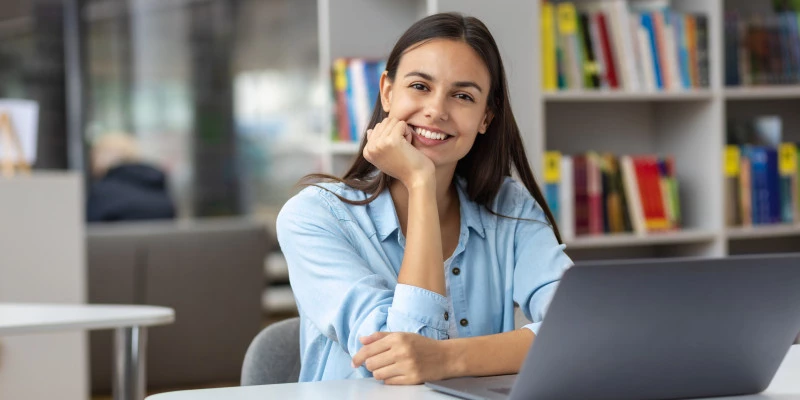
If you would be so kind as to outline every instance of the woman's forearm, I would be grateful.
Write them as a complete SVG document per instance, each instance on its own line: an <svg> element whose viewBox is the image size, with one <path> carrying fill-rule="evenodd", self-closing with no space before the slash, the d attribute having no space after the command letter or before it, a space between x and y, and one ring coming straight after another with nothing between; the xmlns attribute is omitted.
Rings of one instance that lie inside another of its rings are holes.
<svg viewBox="0 0 800 400"><path fill-rule="evenodd" d="M419 287L446 296L446 290L443 266L443 258L441 232L437 204L435 179L421 179L408 186L408 212L406 234L406 245L400 271L398 277L398 283Z"/></svg>
<svg viewBox="0 0 800 400"><path fill-rule="evenodd" d="M524 328L508 332L484 336L446 340L441 342L446 354L446 376L451 377L500 375L518 373L535 338L534 332Z"/></svg>

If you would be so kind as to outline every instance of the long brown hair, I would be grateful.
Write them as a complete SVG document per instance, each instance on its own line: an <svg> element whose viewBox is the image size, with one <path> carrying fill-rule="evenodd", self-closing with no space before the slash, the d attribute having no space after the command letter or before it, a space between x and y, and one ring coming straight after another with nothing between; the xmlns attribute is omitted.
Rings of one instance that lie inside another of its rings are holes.
<svg viewBox="0 0 800 400"><path fill-rule="evenodd" d="M505 177L511 176L513 166L521 181L543 210L560 244L562 241L555 220L534 177L525 152L518 126L511 110L504 67L495 41L488 29L479 19L455 13L440 13L423 18L411 26L398 40L391 52L386 64L387 79L394 81L401 57L407 49L420 43L440 38L461 41L470 46L482 59L490 72L491 84L487 107L494 117L488 126L485 134L477 136L471 149L465 157L458 161L455 173L467 180L467 195L473 201L484 206L492 214L499 215L489 207L499 191ZM365 133L359 147L359 152L353 163L342 178L324 174L310 174L300 180L300 185L308 186L323 181L341 182L353 188L367 193L370 197L360 201L349 200L337 195L344 202L355 205L365 205L377 198L389 185L392 179L364 158L363 151L367 141ZM377 98L368 126L369 130L389 115L382 109L381 98Z"/></svg>

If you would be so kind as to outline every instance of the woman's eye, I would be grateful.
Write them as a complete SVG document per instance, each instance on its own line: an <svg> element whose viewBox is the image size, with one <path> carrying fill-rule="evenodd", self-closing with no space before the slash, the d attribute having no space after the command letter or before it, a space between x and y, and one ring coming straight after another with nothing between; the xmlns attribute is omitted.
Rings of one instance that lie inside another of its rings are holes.
<svg viewBox="0 0 800 400"><path fill-rule="evenodd" d="M415 83L410 86L410 87L415 89L418 90L427 90L427 87L424 85L420 83Z"/></svg>
<svg viewBox="0 0 800 400"><path fill-rule="evenodd" d="M458 93L460 94L456 94L456 97L462 100L471 101L469 102L474 102L474 99L469 95L462 93Z"/></svg>

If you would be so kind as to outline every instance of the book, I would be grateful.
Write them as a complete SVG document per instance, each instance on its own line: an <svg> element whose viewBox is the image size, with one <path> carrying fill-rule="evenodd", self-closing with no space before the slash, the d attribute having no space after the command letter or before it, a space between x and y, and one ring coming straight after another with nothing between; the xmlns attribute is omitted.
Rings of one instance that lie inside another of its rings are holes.
<svg viewBox="0 0 800 400"><path fill-rule="evenodd" d="M781 216L781 222L788 223L795 223L798 219L797 211L798 205L797 154L797 146L793 143L782 143L779 148L778 154L779 160L780 190Z"/></svg>
<svg viewBox="0 0 800 400"><path fill-rule="evenodd" d="M544 160L544 165L545 199L558 225L562 222L559 220L560 212L560 203L559 199L561 174L560 172L561 162L561 153L557 151L549 151L545 153Z"/></svg>
<svg viewBox="0 0 800 400"><path fill-rule="evenodd" d="M559 228L563 240L569 240L575 237L575 205L574 188L573 161L571 156L563 155L561 157L560 175L561 181L559 187L559 210L560 214L559 219Z"/></svg>
<svg viewBox="0 0 800 400"><path fill-rule="evenodd" d="M573 164L574 198L575 222L575 235L585 235L590 233L589 210L588 177L587 157L583 154L572 155Z"/></svg>
<svg viewBox="0 0 800 400"><path fill-rule="evenodd" d="M630 221L633 232L637 234L643 234L647 233L647 228L644 215L642 200L640 196L640 191L633 160L631 156L623 156L619 158L625 194L627 202Z"/></svg>
<svg viewBox="0 0 800 400"><path fill-rule="evenodd" d="M724 156L725 192L724 200L725 204L725 216L726 226L737 226L742 224L740 195L740 184L739 180L741 163L741 159L739 146L735 145L729 145L725 147Z"/></svg>
<svg viewBox="0 0 800 400"><path fill-rule="evenodd" d="M556 55L556 36L555 9L552 3L546 1L542 3L540 20L541 26L542 49L541 47L543 67L542 69L543 77L543 86L544 90L554 90L558 89L558 73Z"/></svg>
<svg viewBox="0 0 800 400"><path fill-rule="evenodd" d="M562 52L565 78L567 88L572 89L579 89L583 87L582 82L583 78L582 69L583 63L577 25L578 25L577 14L574 4L570 2L564 2L556 4L556 11L558 27L558 45Z"/></svg>
<svg viewBox="0 0 800 400"><path fill-rule="evenodd" d="M633 158L633 163L642 204L643 216L644 216L646 228L648 232L666 230L670 228L669 222L664 205L657 157L651 156L637 156Z"/></svg>
<svg viewBox="0 0 800 400"><path fill-rule="evenodd" d="M600 162L600 158L598 154L594 152L589 152L585 154L586 159L587 181L588 213L588 225L590 234L602 234L604 231L604 216L601 167Z"/></svg>

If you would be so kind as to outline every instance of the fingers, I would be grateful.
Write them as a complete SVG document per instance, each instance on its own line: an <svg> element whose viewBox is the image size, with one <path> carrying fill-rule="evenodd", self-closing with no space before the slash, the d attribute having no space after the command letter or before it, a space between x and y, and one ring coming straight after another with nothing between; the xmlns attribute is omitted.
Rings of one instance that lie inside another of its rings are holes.
<svg viewBox="0 0 800 400"><path fill-rule="evenodd" d="M387 117L382 121L375 125L372 129L368 129L366 132L368 141L381 137L393 135L407 137L414 132L412 131L405 121L399 120L393 117Z"/></svg>
<svg viewBox="0 0 800 400"><path fill-rule="evenodd" d="M412 143L414 133L415 133L412 127L407 124L406 123L406 128L404 133L404 137L405 139L408 143Z"/></svg>
<svg viewBox="0 0 800 400"><path fill-rule="evenodd" d="M376 332L368 336L364 336L359 338L360 342L365 346L375 342L391 334L389 333L391 332Z"/></svg>
<svg viewBox="0 0 800 400"><path fill-rule="evenodd" d="M403 371L398 364L394 363L377 369L373 371L373 377L377 380L381 380L388 384L403 384L404 380Z"/></svg>
<svg viewBox="0 0 800 400"><path fill-rule="evenodd" d="M375 371L377 370L393 364L396 362L393 352L389 351L384 352L368 358L365 360L364 365L369 371Z"/></svg>
<svg viewBox="0 0 800 400"><path fill-rule="evenodd" d="M391 348L391 344L386 340L377 340L376 342L366 345L359 350L352 358L352 365L354 368L359 367L369 358L381 353L385 352Z"/></svg>

